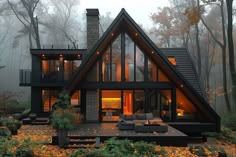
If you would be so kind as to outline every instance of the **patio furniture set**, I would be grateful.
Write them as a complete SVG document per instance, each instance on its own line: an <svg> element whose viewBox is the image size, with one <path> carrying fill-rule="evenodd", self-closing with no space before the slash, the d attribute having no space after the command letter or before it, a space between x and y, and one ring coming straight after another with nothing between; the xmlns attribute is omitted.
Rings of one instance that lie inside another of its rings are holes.
<svg viewBox="0 0 236 157"><path fill-rule="evenodd" d="M159 118L154 118L153 114L151 113L139 113L141 114L129 115L120 114L120 118L118 121L118 128L121 130L133 130L138 133L154 133L152 132L164 133L168 131L168 126Z"/></svg>

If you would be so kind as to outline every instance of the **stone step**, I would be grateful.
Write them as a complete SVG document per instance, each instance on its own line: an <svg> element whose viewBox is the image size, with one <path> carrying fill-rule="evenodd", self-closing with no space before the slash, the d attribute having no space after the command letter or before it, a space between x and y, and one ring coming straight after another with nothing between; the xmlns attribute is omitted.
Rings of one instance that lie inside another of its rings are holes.
<svg viewBox="0 0 236 157"><path fill-rule="evenodd" d="M44 118L38 117L30 123L33 125L48 125L49 123L49 118Z"/></svg>
<svg viewBox="0 0 236 157"><path fill-rule="evenodd" d="M95 144L96 142L96 140L94 139L81 139L83 140L79 139L70 139L69 142L69 144Z"/></svg>
<svg viewBox="0 0 236 157"><path fill-rule="evenodd" d="M89 148L93 147L98 148L100 147L100 137L93 138L87 137L88 138L76 136L70 136L72 137L68 137L70 138L69 143L65 148L70 148L74 149L75 147L75 149L82 148Z"/></svg>

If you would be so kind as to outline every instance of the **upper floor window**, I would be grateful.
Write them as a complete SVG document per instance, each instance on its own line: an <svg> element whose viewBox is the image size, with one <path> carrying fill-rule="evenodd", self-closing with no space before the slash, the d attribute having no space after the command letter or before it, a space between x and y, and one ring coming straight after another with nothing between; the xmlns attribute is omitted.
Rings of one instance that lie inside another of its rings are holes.
<svg viewBox="0 0 236 157"><path fill-rule="evenodd" d="M120 49L121 38L119 35L114 42L110 45L109 46L105 51L102 56L102 81L121 81L121 47Z"/></svg>
<svg viewBox="0 0 236 157"><path fill-rule="evenodd" d="M60 61L58 60L42 60L42 79L47 80L57 80L58 78L58 73L60 70Z"/></svg>
<svg viewBox="0 0 236 157"><path fill-rule="evenodd" d="M176 66L177 62L176 64L176 60L175 57L168 57L169 62L173 65Z"/></svg>
<svg viewBox="0 0 236 157"><path fill-rule="evenodd" d="M79 67L81 63L81 60L64 60L64 80L69 80L73 75Z"/></svg>

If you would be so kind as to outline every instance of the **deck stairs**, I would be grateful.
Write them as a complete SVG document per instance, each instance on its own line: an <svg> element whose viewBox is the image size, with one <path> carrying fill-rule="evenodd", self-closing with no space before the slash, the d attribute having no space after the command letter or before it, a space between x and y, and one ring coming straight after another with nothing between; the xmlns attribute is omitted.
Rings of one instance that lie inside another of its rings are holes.
<svg viewBox="0 0 236 157"><path fill-rule="evenodd" d="M30 125L48 125L49 123L49 118L45 117L38 117L30 123L32 124Z"/></svg>
<svg viewBox="0 0 236 157"><path fill-rule="evenodd" d="M69 142L67 146L64 148L70 148L74 149L83 148L99 148L100 146L100 137L86 137L72 136L68 136L69 140Z"/></svg>

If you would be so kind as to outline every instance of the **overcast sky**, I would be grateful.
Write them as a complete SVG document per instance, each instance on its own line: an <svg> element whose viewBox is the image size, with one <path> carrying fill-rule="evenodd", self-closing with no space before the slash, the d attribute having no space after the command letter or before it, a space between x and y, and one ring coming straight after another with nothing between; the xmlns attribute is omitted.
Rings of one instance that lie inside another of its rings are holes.
<svg viewBox="0 0 236 157"><path fill-rule="evenodd" d="M168 6L169 4L168 0L80 0L80 8L86 9L87 8L98 8L100 13L100 15L106 15L107 12L111 12L111 17L115 18L122 8L126 8L125 9L128 13L138 24L142 24L145 28L151 28L152 24L152 22L150 19L150 14L157 11L157 7L159 7Z"/></svg>

